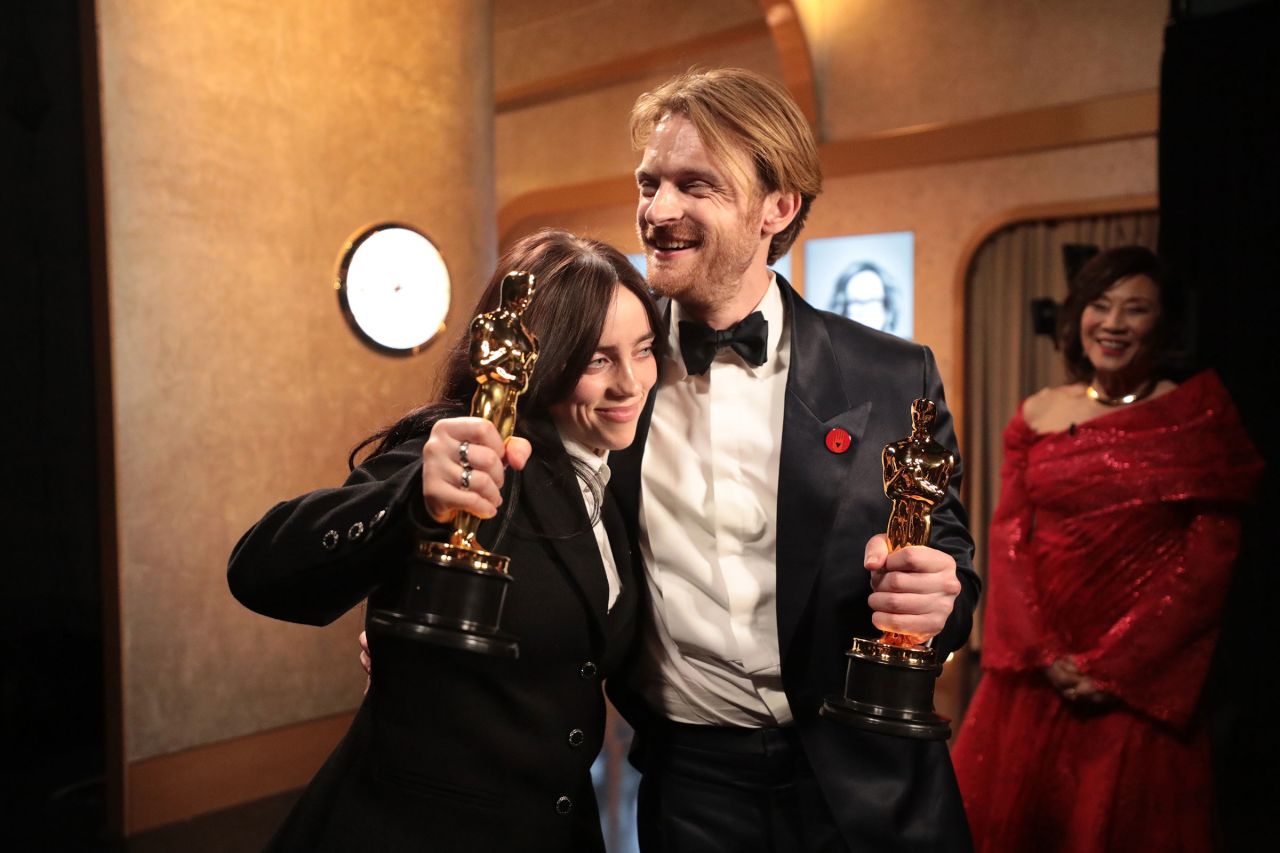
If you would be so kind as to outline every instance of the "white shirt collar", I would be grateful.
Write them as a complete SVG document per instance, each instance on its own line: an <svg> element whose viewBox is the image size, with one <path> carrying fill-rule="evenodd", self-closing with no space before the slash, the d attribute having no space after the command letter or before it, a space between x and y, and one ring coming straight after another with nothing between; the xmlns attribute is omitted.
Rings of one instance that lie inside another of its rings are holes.
<svg viewBox="0 0 1280 853"><path fill-rule="evenodd" d="M622 584L603 519L603 507L596 504L604 495L595 493L591 486L579 477L577 481L588 517L594 517L592 529L604 569L608 588L607 608L611 610L622 590ZM610 470L607 464L608 451L598 454L586 446L561 434L562 444L570 457L584 464L593 472L602 491L609 481Z"/></svg>
<svg viewBox="0 0 1280 853"><path fill-rule="evenodd" d="M595 451L580 443L567 437L560 433L560 437L566 451L571 457L585 464L599 479L601 487L607 486L610 476L610 470L607 464L608 451L604 451L603 455L598 455Z"/></svg>

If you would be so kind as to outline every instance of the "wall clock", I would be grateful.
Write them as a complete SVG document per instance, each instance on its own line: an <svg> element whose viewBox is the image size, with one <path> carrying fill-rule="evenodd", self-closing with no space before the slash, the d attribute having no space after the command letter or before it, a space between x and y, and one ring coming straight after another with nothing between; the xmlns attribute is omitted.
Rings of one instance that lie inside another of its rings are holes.
<svg viewBox="0 0 1280 853"><path fill-rule="evenodd" d="M396 355L411 355L420 351L443 330L450 302L451 287L449 274L442 255L429 238L418 230L400 223L382 223L362 229L346 245L339 262L335 283L340 306L350 326L365 344L382 353Z"/></svg>

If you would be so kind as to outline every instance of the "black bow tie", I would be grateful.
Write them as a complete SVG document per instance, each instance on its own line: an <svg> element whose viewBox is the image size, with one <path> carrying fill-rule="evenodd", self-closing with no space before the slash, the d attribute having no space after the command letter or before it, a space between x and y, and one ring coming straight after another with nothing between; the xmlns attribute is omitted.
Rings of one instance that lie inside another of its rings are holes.
<svg viewBox="0 0 1280 853"><path fill-rule="evenodd" d="M768 324L761 312L756 311L737 324L723 331L715 331L705 324L688 321L679 321L679 335L681 351L687 373L691 375L700 375L706 373L718 350L727 346L731 347L747 362L757 367L765 363L767 356L767 334Z"/></svg>

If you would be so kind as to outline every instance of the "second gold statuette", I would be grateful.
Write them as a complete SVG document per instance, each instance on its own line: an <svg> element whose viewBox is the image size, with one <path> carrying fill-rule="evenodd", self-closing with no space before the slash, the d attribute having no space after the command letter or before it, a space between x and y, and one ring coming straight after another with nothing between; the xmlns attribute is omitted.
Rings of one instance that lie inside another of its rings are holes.
<svg viewBox="0 0 1280 853"><path fill-rule="evenodd" d="M935 650L927 646L928 638L886 631L878 640L854 637L848 656L844 695L830 696L822 703L821 714L857 728L913 739L944 740L950 736L949 720L934 712L933 687L941 668ZM954 454L933 440L932 431L937 409L932 400L916 399L912 406L912 431L909 437L885 446L882 456L885 495L893 502L886 533L891 553L909 545L928 545L932 510L946 498L950 477L956 461Z"/></svg>

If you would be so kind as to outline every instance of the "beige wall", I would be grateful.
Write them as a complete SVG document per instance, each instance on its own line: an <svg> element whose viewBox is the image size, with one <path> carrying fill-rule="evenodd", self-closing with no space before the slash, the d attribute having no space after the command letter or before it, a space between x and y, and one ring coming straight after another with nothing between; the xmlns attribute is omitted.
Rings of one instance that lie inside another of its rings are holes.
<svg viewBox="0 0 1280 853"><path fill-rule="evenodd" d="M921 124L953 122L1157 87L1167 0L1071 0L1000 2L985 0L795 0L810 46L821 107L820 135L823 141L838 141ZM496 123L499 208L523 193L630 173L637 159L626 136L626 118L636 95L689 65L737 65L782 78L777 53L769 37L685 56L653 76L529 108L501 113ZM518 63L525 43L545 40L557 57L544 74L567 72L600 61L600 45L622 44L637 52L651 47L655 31L674 42L750 20L752 10L730 0L715 0L714 16L683 14L672 0L655 0L645 5L647 26L613 8L617 3L574 3L568 26L556 27L535 12L546 3L534 3L526 19L507 11L497 23L499 86L512 85L545 76L536 62Z"/></svg>
<svg viewBox="0 0 1280 853"><path fill-rule="evenodd" d="M598 179L632 171L637 161L627 131L628 114L637 96L697 62L708 67L727 65L745 67L776 77L781 73L772 41L763 32L759 38L706 52L694 51L664 64L661 69L640 79L601 88L543 104L502 112L495 119L498 207L523 193L543 188ZM621 28L616 18L593 17L580 23L584 30L561 29L551 43L564 49L557 55L578 56L572 46L580 41L587 44L616 44L618 38L629 38L632 30ZM496 43L508 45L503 56L518 55L528 27L513 33L495 32ZM694 38L700 32L715 33L705 20L698 18L695 28L662 30L669 39ZM741 23L741 14L729 17L722 25ZM553 67L562 68L563 59ZM633 10L641 5L628 3ZM628 41L627 50L636 48Z"/></svg>
<svg viewBox="0 0 1280 853"><path fill-rule="evenodd" d="M342 320L331 284L337 254L356 228L392 218L423 228L439 244L455 280L451 329L460 328L495 255L489 5L475 0L279 2L101 0L97 5L103 135L123 660L125 757L129 762L331 713L357 705L363 680L356 662L357 619L351 615L325 630L276 623L243 610L226 591L225 559L240 534L276 501L343 479L346 452L357 439L422 399L443 346L403 361L373 353L358 342Z"/></svg>
<svg viewBox="0 0 1280 853"><path fill-rule="evenodd" d="M795 0L809 41L819 86L824 140L840 140L883 130L933 122L950 122L1156 87L1158 82L1163 26L1170 4L1165 0L927 0Z"/></svg>
<svg viewBox="0 0 1280 853"><path fill-rule="evenodd" d="M717 31L761 20L759 0L643 0L494 0L494 83L498 90L545 78L569 74L584 67L605 64L625 55L660 49L676 41L713 36Z"/></svg>

